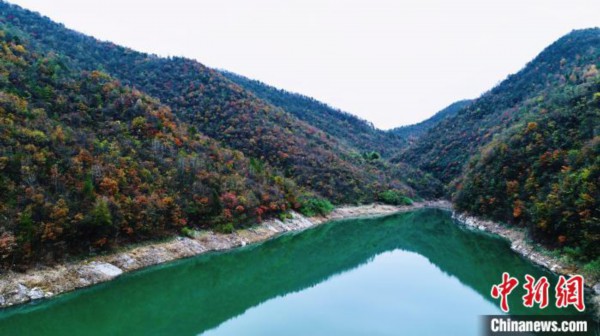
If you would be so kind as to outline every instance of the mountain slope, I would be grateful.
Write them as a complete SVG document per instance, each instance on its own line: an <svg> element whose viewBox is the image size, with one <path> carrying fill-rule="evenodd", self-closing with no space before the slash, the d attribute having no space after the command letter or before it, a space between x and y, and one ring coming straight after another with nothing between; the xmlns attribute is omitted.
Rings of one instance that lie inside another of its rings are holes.
<svg viewBox="0 0 600 336"><path fill-rule="evenodd" d="M199 228L226 231L261 220L266 216L284 215L290 209L318 212L331 206L322 196L335 202L354 203L380 201L397 204L408 202L416 195L412 188L417 188L423 197L441 194L441 184L429 175L405 165L391 165L374 152L360 153L359 149L299 119L282 108L274 106L195 61L179 58L162 58L137 52L79 34L38 15L0 1L0 211L0 266L24 268L36 262L49 263L137 242L171 236Z"/></svg>
<svg viewBox="0 0 600 336"><path fill-rule="evenodd" d="M118 81L99 71L82 72L68 68L66 60L55 54L36 54L20 37L0 30L0 264L24 266L33 261L51 262L67 254L83 254L126 243L167 236L189 227L220 228L226 230L249 221L260 220L261 216L280 213L294 206L301 191L295 185L267 167L259 167L240 152L224 148L217 142L196 131L173 115L168 107L140 92L121 85Z"/></svg>
<svg viewBox="0 0 600 336"><path fill-rule="evenodd" d="M295 115L295 116L331 136L342 141L349 146L363 152L377 152L385 157L389 157L405 146L406 142L400 136L377 129L370 123L351 114L340 111L309 97L281 90L258 81L254 80L226 71L221 71L223 75L233 82L248 90L260 98Z"/></svg>
<svg viewBox="0 0 600 336"><path fill-rule="evenodd" d="M284 176L294 179L297 184L309 190L313 190L335 202L353 203L373 201L378 193L390 188L398 189L409 194L413 192L394 176L385 173L359 156L354 149L290 114L260 99L225 78L217 72L207 68L195 61L182 58L162 58L137 52L105 42L101 42L68 29L36 14L2 2L0 6L0 11L4 27L25 38L38 51L59 53L72 68L83 71L101 70L118 79L125 85L130 86L157 98L164 104L170 107L175 115L195 129L231 148L239 150L246 155L280 170Z"/></svg>
<svg viewBox="0 0 600 336"><path fill-rule="evenodd" d="M526 105L544 96L547 90L580 80L582 76L586 76L590 66L598 62L598 50L600 38L599 29L589 29L574 32L560 39L546 49L517 74L509 76L507 79L454 116L441 122L426 133L408 150L397 159L414 165L433 174L438 178L447 183L460 175L465 164L471 156L477 153L480 148L491 141L494 136L532 112Z"/></svg>
<svg viewBox="0 0 600 336"><path fill-rule="evenodd" d="M598 259L600 255L600 118L600 28L575 31L561 38L546 49L517 74L510 76L498 86L458 112L455 116L445 119L422 136L405 152L396 159L419 167L431 173L448 185L449 193L453 195L457 209L527 228L533 239L552 247L563 248L571 256L586 262Z"/></svg>
<svg viewBox="0 0 600 336"><path fill-rule="evenodd" d="M600 256L600 76L574 85L568 85L546 96L543 101L534 105L542 114L529 117L526 121L515 125L497 137L483 149L481 154L472 159L459 183L455 198L457 208L476 214L527 227L533 238L554 247L568 246L574 249L571 254L586 260L594 260Z"/></svg>
<svg viewBox="0 0 600 336"><path fill-rule="evenodd" d="M388 131L391 133L399 136L403 139L405 139L412 143L440 122L457 114L462 109L469 105L473 100L462 100L451 104L431 117L423 121L416 124L398 127Z"/></svg>

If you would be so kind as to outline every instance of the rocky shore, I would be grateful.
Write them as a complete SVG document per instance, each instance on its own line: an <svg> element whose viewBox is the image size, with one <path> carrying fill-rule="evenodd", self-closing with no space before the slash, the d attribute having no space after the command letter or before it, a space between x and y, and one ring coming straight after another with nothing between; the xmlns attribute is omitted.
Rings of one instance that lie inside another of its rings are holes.
<svg viewBox="0 0 600 336"><path fill-rule="evenodd" d="M209 231L198 232L192 237L178 237L170 241L131 248L123 252L90 258L83 261L62 264L54 266L42 266L31 269L24 273L9 272L0 276L0 307L5 307L54 296L59 294L110 280L124 273L182 258L194 256L205 252L225 250L263 241L286 232L302 230L332 220L385 215L422 208L438 208L451 209L451 203L444 201L426 201L407 206L394 206L377 204L360 206L347 206L337 208L327 216L307 218L297 213L292 213L292 218L284 220L272 219L246 229L238 230L230 235Z"/></svg>
<svg viewBox="0 0 600 336"><path fill-rule="evenodd" d="M482 219L464 214L453 212L453 218L465 225L469 227L501 236L511 242L511 249L534 263L546 268L554 273L563 275L580 274L584 276L587 288L592 295L592 304L594 305L596 315L600 320L600 279L594 277L583 270L576 265L571 263L567 263L560 259L551 255L541 245L530 242L524 230L504 225L491 221Z"/></svg>
<svg viewBox="0 0 600 336"><path fill-rule="evenodd" d="M207 231L198 232L194 237L177 237L169 241L130 248L124 251L107 255L94 257L81 261L51 266L41 266L31 269L24 273L10 272L0 275L0 308L21 304L34 300L49 298L59 294L111 280L124 273L175 260L190 257L211 251L221 251L264 241L287 232L300 231L333 220L379 216L425 208L436 208L452 210L451 202L441 200L417 202L409 206L396 206L377 204L358 206L346 206L337 208L328 215L308 218L295 212L291 213L292 217L283 221L276 219L268 220L249 228L238 230L230 234ZM467 215L453 212L453 218L468 227L498 235L510 241L512 249L529 260L558 274L581 274L585 276L596 312L600 318L600 280L587 275L578 268L544 252L544 248L535 245L528 240L524 231L494 222Z"/></svg>

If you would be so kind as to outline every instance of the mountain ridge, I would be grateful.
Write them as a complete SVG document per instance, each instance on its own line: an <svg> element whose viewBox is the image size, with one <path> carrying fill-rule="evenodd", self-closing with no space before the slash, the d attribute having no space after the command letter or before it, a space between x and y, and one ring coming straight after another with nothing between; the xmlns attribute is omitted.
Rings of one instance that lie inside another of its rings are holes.
<svg viewBox="0 0 600 336"><path fill-rule="evenodd" d="M258 98L213 70L195 61L179 57L163 58L138 52L86 36L17 6L0 2L0 135L0 265L23 269L36 262L50 263L77 255L102 252L122 245L180 234L192 235L195 229L209 229L225 232L275 216L286 217L291 209L313 214L325 213L333 208L330 202L359 204L380 201L402 204L419 195L409 185L419 187L431 179L429 175L401 165L390 165L375 152L363 153L282 109ZM433 181L423 189L423 194L439 193L440 187Z"/></svg>
<svg viewBox="0 0 600 336"><path fill-rule="evenodd" d="M260 98L268 101L274 105L280 107L296 116L300 119L339 139L341 139L352 147L364 152L376 151L385 157L390 157L407 143L402 138L376 128L373 124L352 114L340 110L320 102L313 98L297 93L289 92L283 89L279 89L259 81L255 80L224 70L219 70L223 75L237 84L252 92Z"/></svg>
<svg viewBox="0 0 600 336"><path fill-rule="evenodd" d="M465 99L454 102L436 113L432 116L418 123L394 128L388 131L389 132L398 135L412 143L434 126L443 120L453 116L472 102L472 99Z"/></svg>
<svg viewBox="0 0 600 336"><path fill-rule="evenodd" d="M138 52L74 32L36 14L2 2L0 8L7 24L20 30L28 36L36 47L47 52L57 52L67 58L73 68L89 71L99 69L119 79L124 85L133 87L159 99L164 104L169 106L177 116L205 134L222 142L227 146L241 151L248 156L267 163L298 183L338 203L368 202L376 199L376 194L387 189L383 184L392 184L392 188L414 195L413 191L392 175L375 168L342 143L292 115L259 99L211 69L196 61L179 57L163 58Z"/></svg>

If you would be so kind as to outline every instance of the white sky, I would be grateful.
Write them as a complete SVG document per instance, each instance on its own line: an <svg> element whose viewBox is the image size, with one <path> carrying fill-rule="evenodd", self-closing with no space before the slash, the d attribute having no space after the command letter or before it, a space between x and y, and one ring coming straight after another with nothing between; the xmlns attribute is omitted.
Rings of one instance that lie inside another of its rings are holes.
<svg viewBox="0 0 600 336"><path fill-rule="evenodd" d="M166 56L184 56L195 59L211 67L226 69L287 90L305 94L373 122L377 127L385 129L421 121L456 100L477 97L510 74L516 72L548 45L573 29L600 26L600 0L368 0L363 1L303 0L207 0L199 1L171 0L167 1L115 0L90 1L72 0L8 0L24 7L41 13L76 30L138 50Z"/></svg>

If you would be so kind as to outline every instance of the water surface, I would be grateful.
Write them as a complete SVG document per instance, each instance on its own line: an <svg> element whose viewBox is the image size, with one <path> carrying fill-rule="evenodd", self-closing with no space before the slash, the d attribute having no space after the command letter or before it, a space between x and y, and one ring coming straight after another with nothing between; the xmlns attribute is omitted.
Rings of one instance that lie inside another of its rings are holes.
<svg viewBox="0 0 600 336"><path fill-rule="evenodd" d="M346 335L478 335L479 314L500 314L497 302L489 297L491 286L500 281L502 272L509 272L523 283L525 274L548 277L552 286L556 284L556 278L546 271L530 263L511 251L507 242L487 234L472 231L453 222L448 212L432 209L417 211L378 218L346 220L328 223L299 233L284 235L274 240L224 253L212 253L128 274L108 283L60 296L54 299L0 311L0 335ZM521 307L522 288L511 293L511 314L552 314L568 312L551 307L542 311Z"/></svg>

